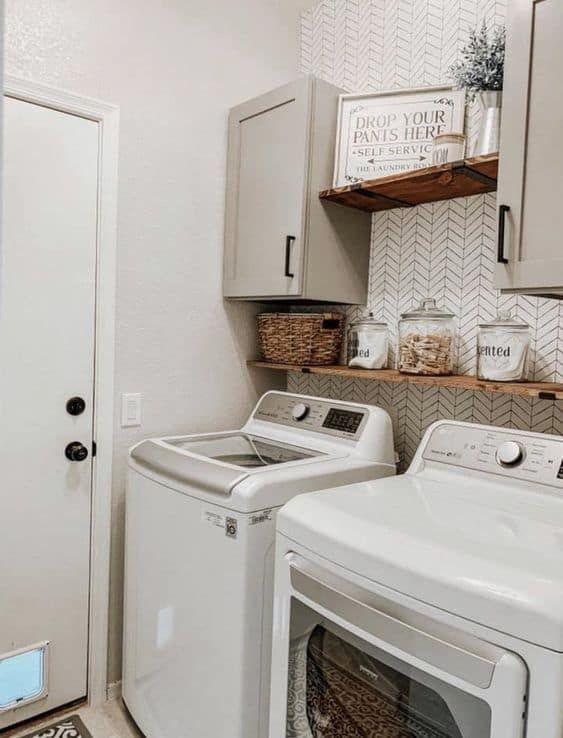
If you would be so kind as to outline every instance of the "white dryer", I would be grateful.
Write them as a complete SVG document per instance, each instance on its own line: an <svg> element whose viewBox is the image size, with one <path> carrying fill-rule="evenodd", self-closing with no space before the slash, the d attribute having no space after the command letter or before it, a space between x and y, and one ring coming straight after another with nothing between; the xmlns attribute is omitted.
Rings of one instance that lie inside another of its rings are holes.
<svg viewBox="0 0 563 738"><path fill-rule="evenodd" d="M146 738L266 738L269 696L275 524L276 510L291 498L303 492L394 474L395 466L391 421L386 412L376 407L294 395L272 391L263 396L242 430L144 441L131 450L127 494L123 699Z"/></svg>
<svg viewBox="0 0 563 738"><path fill-rule="evenodd" d="M563 735L563 439L559 437L455 422L440 422L429 428L406 475L303 496L290 501L278 517L270 738L341 738L345 736L400 736L436 738L558 738Z"/></svg>

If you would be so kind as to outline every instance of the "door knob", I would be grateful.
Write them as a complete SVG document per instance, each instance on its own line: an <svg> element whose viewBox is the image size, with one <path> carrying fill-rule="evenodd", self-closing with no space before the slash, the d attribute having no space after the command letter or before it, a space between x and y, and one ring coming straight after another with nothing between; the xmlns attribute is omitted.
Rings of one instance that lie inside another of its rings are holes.
<svg viewBox="0 0 563 738"><path fill-rule="evenodd" d="M82 414L86 408L86 404L83 398L77 396L69 399L66 404L66 409L69 414L75 416Z"/></svg>
<svg viewBox="0 0 563 738"><path fill-rule="evenodd" d="M65 453L66 458L74 462L81 462L85 460L88 456L88 449L80 442L75 441L70 443L66 446Z"/></svg>

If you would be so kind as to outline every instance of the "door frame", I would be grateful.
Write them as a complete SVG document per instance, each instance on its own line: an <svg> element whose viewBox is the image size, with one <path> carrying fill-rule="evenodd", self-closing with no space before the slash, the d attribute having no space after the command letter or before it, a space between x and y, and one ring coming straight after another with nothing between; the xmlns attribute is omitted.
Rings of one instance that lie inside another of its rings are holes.
<svg viewBox="0 0 563 738"><path fill-rule="evenodd" d="M91 120L98 124L99 137L98 160L98 217L97 222L95 328L93 407L93 437L96 443L96 454L92 461L90 564L88 643L88 700L93 706L107 701L107 684L109 608L109 583L110 561L114 404L114 367L117 209L118 177L119 108L114 105L6 74L4 80L4 96L13 98Z"/></svg>

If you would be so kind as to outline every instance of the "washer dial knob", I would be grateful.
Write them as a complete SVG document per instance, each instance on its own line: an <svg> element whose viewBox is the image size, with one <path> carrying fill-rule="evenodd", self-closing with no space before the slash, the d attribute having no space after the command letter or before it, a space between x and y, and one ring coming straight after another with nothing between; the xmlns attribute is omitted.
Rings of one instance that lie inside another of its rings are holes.
<svg viewBox="0 0 563 738"><path fill-rule="evenodd" d="M502 466L514 466L520 463L524 456L524 449L519 443L512 441L508 441L503 443L497 448L496 457L497 462Z"/></svg>
<svg viewBox="0 0 563 738"><path fill-rule="evenodd" d="M300 402L295 405L292 409L292 416L295 421L300 421L304 419L309 413L310 407L304 403Z"/></svg>

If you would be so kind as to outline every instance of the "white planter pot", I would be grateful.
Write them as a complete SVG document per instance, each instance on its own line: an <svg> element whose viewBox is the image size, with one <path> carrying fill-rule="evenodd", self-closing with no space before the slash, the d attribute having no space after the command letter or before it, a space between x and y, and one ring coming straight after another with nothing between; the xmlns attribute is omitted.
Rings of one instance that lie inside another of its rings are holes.
<svg viewBox="0 0 563 738"><path fill-rule="evenodd" d="M478 140L474 155L477 156L485 155L499 151L500 141L500 130L502 110L502 91L486 91L478 94L483 113L480 131Z"/></svg>

